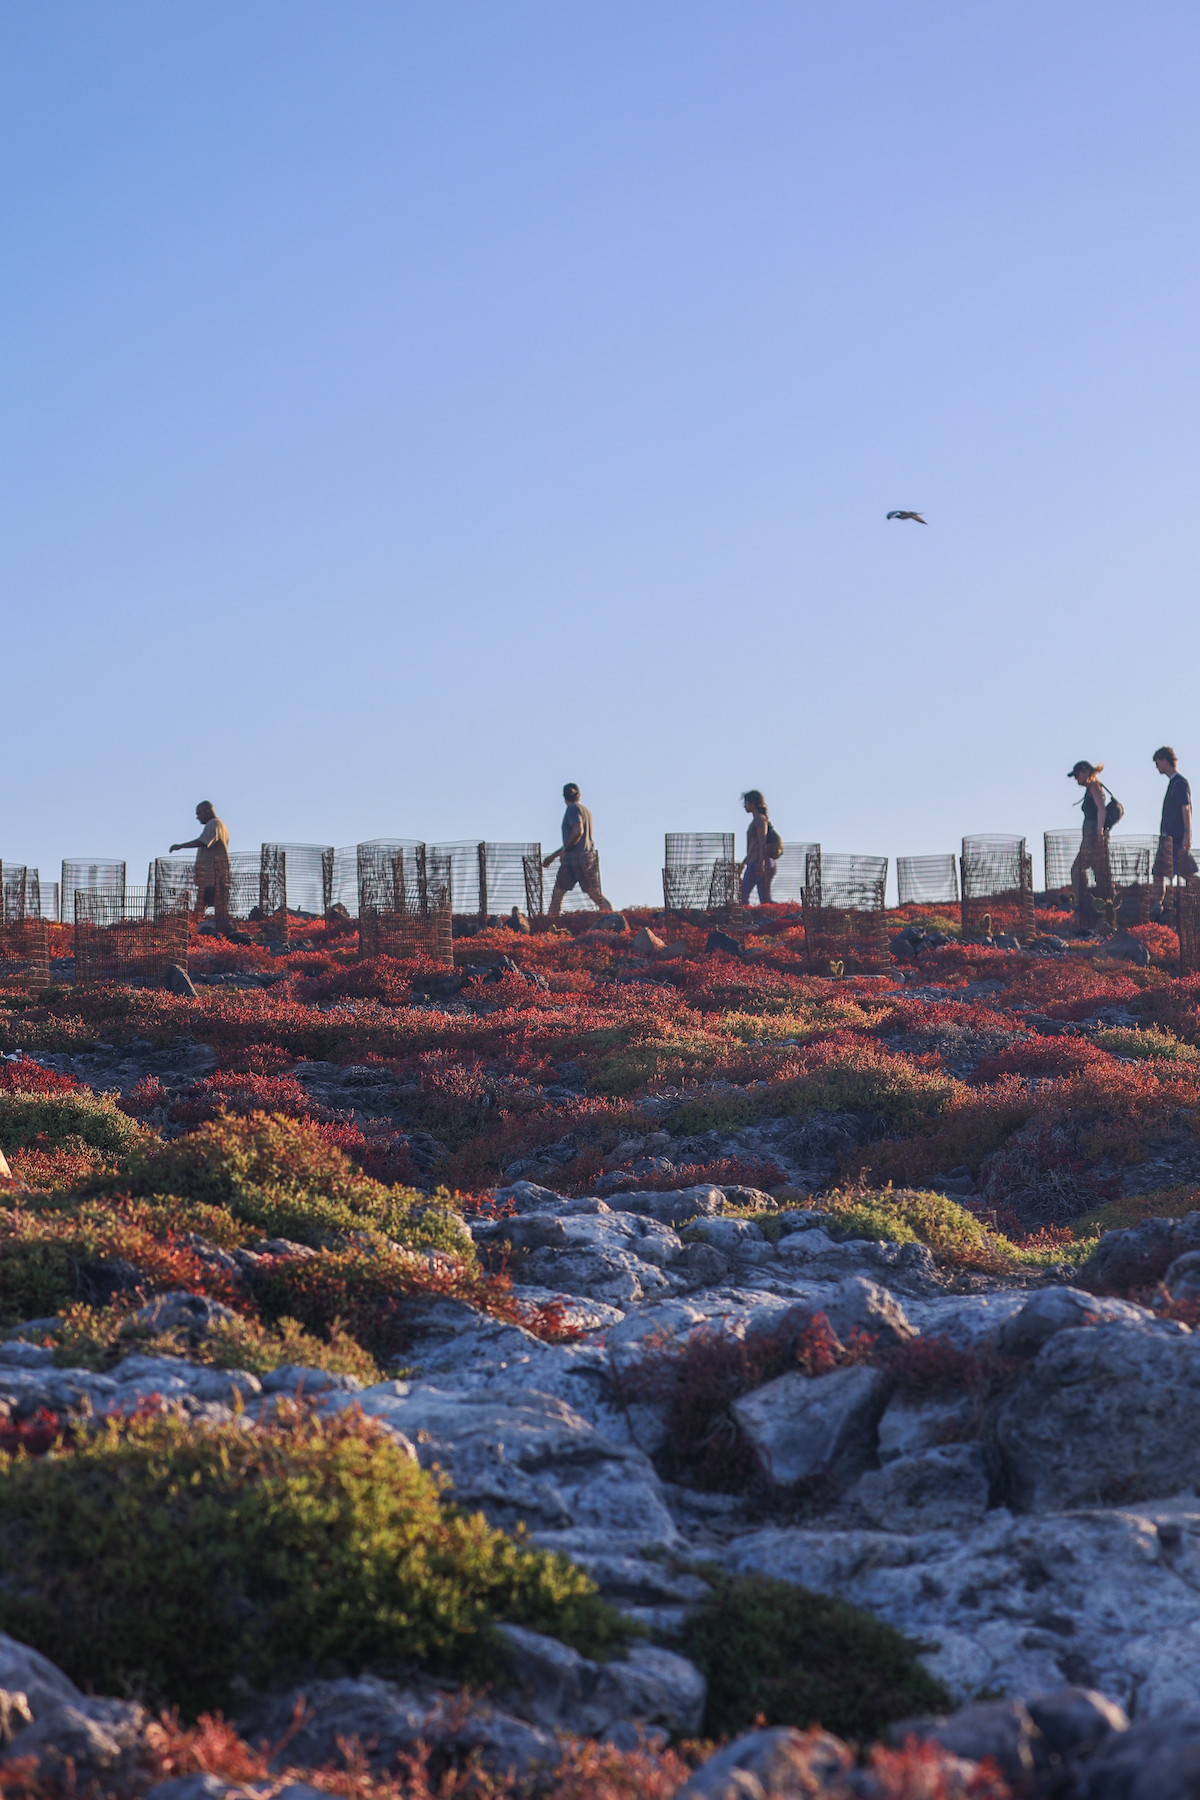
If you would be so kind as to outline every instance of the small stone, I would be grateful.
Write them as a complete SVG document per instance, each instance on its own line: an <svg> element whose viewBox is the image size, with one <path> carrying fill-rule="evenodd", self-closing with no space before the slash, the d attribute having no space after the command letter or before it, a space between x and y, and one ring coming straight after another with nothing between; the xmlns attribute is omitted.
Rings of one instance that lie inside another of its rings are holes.
<svg viewBox="0 0 1200 1800"><path fill-rule="evenodd" d="M194 999L197 997L196 990L184 968L179 965L172 965L166 975L164 985L168 991L178 996Z"/></svg>
<svg viewBox="0 0 1200 1800"><path fill-rule="evenodd" d="M646 927L642 926L629 943L631 950L649 953L662 951L665 947L664 941Z"/></svg>

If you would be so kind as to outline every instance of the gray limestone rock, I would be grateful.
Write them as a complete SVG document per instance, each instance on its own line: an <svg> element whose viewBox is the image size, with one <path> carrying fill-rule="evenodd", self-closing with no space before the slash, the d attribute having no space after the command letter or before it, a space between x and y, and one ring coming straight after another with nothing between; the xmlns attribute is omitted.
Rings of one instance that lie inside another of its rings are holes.
<svg viewBox="0 0 1200 1800"><path fill-rule="evenodd" d="M143 1746L149 1714L136 1704L108 1698L83 1697L39 1713L34 1723L15 1735L3 1755L3 1761L10 1764L30 1757L39 1775L48 1782L67 1782L72 1768L76 1778L86 1781L103 1777L114 1778L131 1770Z"/></svg>
<svg viewBox="0 0 1200 1800"><path fill-rule="evenodd" d="M1118 1299L1098 1297L1071 1287L1046 1288L1035 1294L1020 1311L1001 1326L997 1338L997 1348L1005 1355L1033 1356L1053 1336L1060 1331L1103 1323L1138 1325L1151 1322L1154 1317L1146 1309Z"/></svg>
<svg viewBox="0 0 1200 1800"><path fill-rule="evenodd" d="M777 1796L792 1800L838 1793L838 1778L853 1768L855 1758L847 1746L827 1732L802 1732L788 1726L747 1732L719 1750L694 1772L675 1800L771 1800Z"/></svg>
<svg viewBox="0 0 1200 1800"><path fill-rule="evenodd" d="M24 1693L34 1721L44 1714L62 1705L78 1704L83 1696L73 1682L55 1665L37 1651L4 1633L0 1633L0 1688L11 1693Z"/></svg>
<svg viewBox="0 0 1200 1800"><path fill-rule="evenodd" d="M1013 1504L1025 1511L1046 1511L1149 1496L1166 1496L1194 1486L1200 1475L1200 1338L1164 1321L1137 1328L1118 1323L1061 1332L1047 1341L1023 1377L1001 1402L994 1418L994 1445Z"/></svg>
<svg viewBox="0 0 1200 1800"><path fill-rule="evenodd" d="M1076 1789L1080 1800L1193 1800L1200 1791L1200 1707L1193 1702L1166 1717L1136 1720L1127 1731L1111 1733L1081 1768Z"/></svg>
<svg viewBox="0 0 1200 1800"><path fill-rule="evenodd" d="M1021 1700L982 1703L964 1708L952 1716L900 1720L888 1729L892 1744L902 1745L910 1736L924 1742L932 1740L956 1756L978 1762L991 1757L1008 1783L1019 1787L1030 1780L1035 1770L1035 1748L1040 1749L1041 1734Z"/></svg>
<svg viewBox="0 0 1200 1800"><path fill-rule="evenodd" d="M893 1295L884 1287L864 1276L852 1276L839 1282L821 1306L838 1338L845 1344L856 1330L874 1336L883 1345L907 1342L918 1335Z"/></svg>
<svg viewBox="0 0 1200 1800"><path fill-rule="evenodd" d="M931 1448L977 1435L979 1405L972 1395L954 1395L923 1400L897 1392L889 1401L878 1426L878 1455L881 1466L902 1457L907 1458Z"/></svg>
<svg viewBox="0 0 1200 1800"><path fill-rule="evenodd" d="M507 1648L511 1684L500 1696L508 1706L544 1728L600 1737L620 1721L662 1726L673 1732L692 1735L701 1729L707 1689L703 1675L687 1659L656 1646L636 1644L627 1656L597 1665L553 1638L516 1626L501 1624L496 1628Z"/></svg>
<svg viewBox="0 0 1200 1800"><path fill-rule="evenodd" d="M858 1364L813 1377L790 1371L737 1400L731 1410L754 1452L761 1474L775 1486L789 1486L803 1479L823 1478L842 1488L862 1473L874 1458L876 1427L886 1401L885 1381L878 1371Z"/></svg>
<svg viewBox="0 0 1200 1800"><path fill-rule="evenodd" d="M865 1473L845 1497L879 1527L895 1531L929 1531L948 1528L969 1528L981 1522L988 1506L989 1488L982 1447L978 1442L935 1446L890 1461L882 1468Z"/></svg>

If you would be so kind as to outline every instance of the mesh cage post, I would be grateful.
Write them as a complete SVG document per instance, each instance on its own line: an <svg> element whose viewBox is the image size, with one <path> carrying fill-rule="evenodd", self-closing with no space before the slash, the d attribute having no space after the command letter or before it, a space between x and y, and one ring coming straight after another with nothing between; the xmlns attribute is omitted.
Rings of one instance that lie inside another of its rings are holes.
<svg viewBox="0 0 1200 1800"><path fill-rule="evenodd" d="M287 857L285 849L281 845L263 844L260 848L258 913L264 939L269 943L282 947L289 942L287 886Z"/></svg>
<svg viewBox="0 0 1200 1800"><path fill-rule="evenodd" d="M819 855L820 845L808 842L792 843L785 843L777 862L776 872L771 884L771 898L773 903L790 904L802 904L806 875L807 860L810 853L815 852Z"/></svg>
<svg viewBox="0 0 1200 1800"><path fill-rule="evenodd" d="M485 924L489 915L487 846L485 842L480 842L477 847L478 872L479 912L481 924Z"/></svg>
<svg viewBox="0 0 1200 1800"><path fill-rule="evenodd" d="M49 931L47 921L39 917L28 917L0 924L0 991L38 993L50 985Z"/></svg>
<svg viewBox="0 0 1200 1800"><path fill-rule="evenodd" d="M803 915L807 969L811 975L877 973L889 967L885 906L888 858L826 853L817 849L807 859Z"/></svg>
<svg viewBox="0 0 1200 1800"><path fill-rule="evenodd" d="M286 887L285 904L291 910L311 918L323 918L328 910L332 873L333 848L329 846L291 843L264 845L262 850L277 853L283 860L286 871Z"/></svg>
<svg viewBox="0 0 1200 1800"><path fill-rule="evenodd" d="M1185 885L1176 889L1174 894L1176 923L1179 949L1179 972L1181 976L1200 972L1200 887Z"/></svg>
<svg viewBox="0 0 1200 1800"><path fill-rule="evenodd" d="M327 918L333 903L333 891L335 850L331 845L322 849L321 861L322 865L322 915Z"/></svg>
<svg viewBox="0 0 1200 1800"><path fill-rule="evenodd" d="M0 924L13 924L21 922L31 910L28 902L27 885L28 871L24 866L0 863Z"/></svg>
<svg viewBox="0 0 1200 1800"><path fill-rule="evenodd" d="M542 864L542 847L540 843L532 847L522 858L522 869L527 915L531 923L544 915L544 872Z"/></svg>
<svg viewBox="0 0 1200 1800"><path fill-rule="evenodd" d="M161 985L172 966L187 967L189 912L186 903L157 917L147 911L147 891L127 887L123 889L75 889L75 979L79 985L105 981L136 985Z"/></svg>

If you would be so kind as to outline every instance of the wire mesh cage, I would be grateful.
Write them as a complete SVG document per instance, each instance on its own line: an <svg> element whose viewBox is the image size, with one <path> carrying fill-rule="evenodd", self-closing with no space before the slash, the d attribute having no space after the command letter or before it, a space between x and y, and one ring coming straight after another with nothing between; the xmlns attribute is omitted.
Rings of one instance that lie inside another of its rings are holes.
<svg viewBox="0 0 1200 1800"><path fill-rule="evenodd" d="M665 834L664 864L669 869L736 861L735 833L730 832L685 832Z"/></svg>
<svg viewBox="0 0 1200 1800"><path fill-rule="evenodd" d="M28 871L26 866L4 862L0 864L0 923L7 924L20 922L28 916L30 910L28 902Z"/></svg>
<svg viewBox="0 0 1200 1800"><path fill-rule="evenodd" d="M114 982L137 985L160 985L172 966L187 967L189 913L185 904L158 917L147 911L149 897L146 890L127 886L121 889L75 888L75 978L77 983Z"/></svg>
<svg viewBox="0 0 1200 1800"><path fill-rule="evenodd" d="M44 918L48 921L58 921L59 911L59 882L42 882L38 868L26 866L25 880L24 916L28 918ZM10 865L4 864L3 875L7 879Z"/></svg>
<svg viewBox="0 0 1200 1800"><path fill-rule="evenodd" d="M0 991L38 992L50 984L49 934L47 921L39 917L26 917L0 924Z"/></svg>
<svg viewBox="0 0 1200 1800"><path fill-rule="evenodd" d="M150 864L146 891L145 916L151 918L176 910L185 903L190 910L196 910L197 896L197 885L194 860L190 857L158 857Z"/></svg>
<svg viewBox="0 0 1200 1800"><path fill-rule="evenodd" d="M330 910L341 907L351 918L357 918L359 909L357 845L335 849L333 857L330 898Z"/></svg>
<svg viewBox="0 0 1200 1800"><path fill-rule="evenodd" d="M283 858L286 866L286 905L292 912L314 918L323 918L330 908L335 851L331 845L289 844L263 844L262 852Z"/></svg>
<svg viewBox="0 0 1200 1800"><path fill-rule="evenodd" d="M739 900L734 834L714 832L665 833L663 880L664 906L667 914L682 917L704 915L725 911Z"/></svg>
<svg viewBox="0 0 1200 1800"><path fill-rule="evenodd" d="M960 897L956 856L951 853L944 855L931 855L897 858L898 906L917 905L957 904Z"/></svg>
<svg viewBox="0 0 1200 1800"><path fill-rule="evenodd" d="M961 861L961 927L963 935L1013 935L1023 941L1036 935L1033 898L1032 859L1026 852L1026 839L999 835L963 837Z"/></svg>
<svg viewBox="0 0 1200 1800"><path fill-rule="evenodd" d="M1175 903L1175 919L1179 948L1179 975L1200 973L1200 887L1185 885L1177 888L1173 896Z"/></svg>
<svg viewBox="0 0 1200 1800"><path fill-rule="evenodd" d="M383 955L401 958L425 958L447 968L453 968L451 889L451 860L444 853L439 856L417 841L378 840L357 845L359 901L359 959Z"/></svg>
<svg viewBox="0 0 1200 1800"><path fill-rule="evenodd" d="M231 852L229 856L229 888L227 907L229 919L245 922L256 928L267 943L282 946L288 942L288 876L287 853L281 845L263 844L258 852Z"/></svg>
<svg viewBox="0 0 1200 1800"><path fill-rule="evenodd" d="M777 862L776 872L771 883L771 898L773 903L802 904L808 856L813 852L820 853L820 845L815 843L788 843L784 845Z"/></svg>
<svg viewBox="0 0 1200 1800"><path fill-rule="evenodd" d="M884 908L888 865L887 857L840 854L814 849L807 858L803 910L807 967L811 974L852 974L878 972L889 965Z"/></svg>
<svg viewBox="0 0 1200 1800"><path fill-rule="evenodd" d="M1071 868L1080 846L1081 834L1079 828L1072 831L1044 832L1044 884L1046 893L1069 892L1071 887Z"/></svg>
<svg viewBox="0 0 1200 1800"><path fill-rule="evenodd" d="M126 863L122 860L84 857L63 860L60 887L60 920L64 923L75 923L74 897L76 889L123 893L126 883Z"/></svg>

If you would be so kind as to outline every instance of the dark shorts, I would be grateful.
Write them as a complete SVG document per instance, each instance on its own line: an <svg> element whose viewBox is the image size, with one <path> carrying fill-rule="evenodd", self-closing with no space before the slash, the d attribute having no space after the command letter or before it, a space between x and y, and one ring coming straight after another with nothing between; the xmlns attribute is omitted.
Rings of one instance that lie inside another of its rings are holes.
<svg viewBox="0 0 1200 1800"><path fill-rule="evenodd" d="M1197 875L1198 871L1196 860L1190 849L1185 853L1182 849L1182 839L1161 836L1153 871L1154 876L1173 878L1181 875L1185 877Z"/></svg>
<svg viewBox="0 0 1200 1800"><path fill-rule="evenodd" d="M597 851L563 851L556 874L555 889L562 892L569 892L578 885L585 890L599 886L599 860Z"/></svg>

